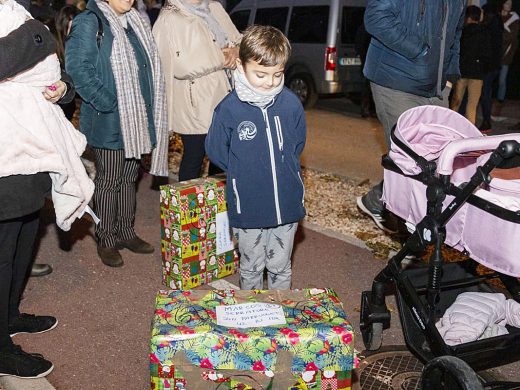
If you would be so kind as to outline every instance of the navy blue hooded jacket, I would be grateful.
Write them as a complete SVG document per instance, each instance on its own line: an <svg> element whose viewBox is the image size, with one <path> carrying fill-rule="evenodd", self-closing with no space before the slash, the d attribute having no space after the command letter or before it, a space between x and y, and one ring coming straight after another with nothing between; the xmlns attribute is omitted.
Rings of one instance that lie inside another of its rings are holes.
<svg viewBox="0 0 520 390"><path fill-rule="evenodd" d="M442 96L448 76L459 77L459 45L467 0L368 0L364 20L367 32L373 37L368 50L364 71L365 77L378 85L424 97Z"/></svg>
<svg viewBox="0 0 520 390"><path fill-rule="evenodd" d="M267 108L263 109L241 101L235 91L226 96L215 109L212 123L206 139L206 151L211 161L228 173L226 186L228 215L231 226L237 228L268 228L301 220L305 216L304 201L304 189L299 161L306 139L306 125L304 111L300 101L291 91L284 87Z"/></svg>

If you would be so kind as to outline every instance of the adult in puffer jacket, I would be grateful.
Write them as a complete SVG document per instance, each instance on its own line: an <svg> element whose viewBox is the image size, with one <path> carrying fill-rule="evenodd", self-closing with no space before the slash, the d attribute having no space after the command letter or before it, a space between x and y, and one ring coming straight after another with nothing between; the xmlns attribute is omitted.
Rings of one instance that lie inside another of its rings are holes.
<svg viewBox="0 0 520 390"><path fill-rule="evenodd" d="M364 20L366 29L372 38L367 54L364 70L365 77L370 80L372 92L378 117L383 126L387 147L390 148L390 134L400 115L408 109L424 105L435 105L447 107L451 84L447 84L449 78L453 82L460 77L459 66L459 49L466 5L466 0L368 0ZM365 195L357 199L358 208L372 218L378 227L385 229L384 223L381 182Z"/></svg>
<svg viewBox="0 0 520 390"><path fill-rule="evenodd" d="M506 324L511 326L520 327L520 304L512 299L507 299L502 293L492 293L466 292L457 296L456 300L446 311L443 316L436 324L439 332L447 345L454 345L470 342L479 339L507 334Z"/></svg>

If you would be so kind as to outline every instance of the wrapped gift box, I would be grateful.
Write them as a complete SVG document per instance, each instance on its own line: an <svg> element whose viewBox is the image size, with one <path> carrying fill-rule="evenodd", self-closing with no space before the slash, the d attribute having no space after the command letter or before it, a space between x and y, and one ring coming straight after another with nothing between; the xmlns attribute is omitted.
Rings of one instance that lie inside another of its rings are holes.
<svg viewBox="0 0 520 390"><path fill-rule="evenodd" d="M288 389L345 390L351 388L351 370L357 366L353 345L353 330L335 293L329 289L240 291L226 290L162 291L157 295L151 342L151 389L157 390L170 389L180 390L215 389L262 389L283 390ZM217 313L224 305L227 310L234 310L239 306L230 306L250 302L262 302L278 305L282 308L286 324L241 328L227 327L217 323Z"/></svg>
<svg viewBox="0 0 520 390"><path fill-rule="evenodd" d="M171 289L190 289L237 272L238 268L238 252L233 249L219 251L217 240L224 234L229 234L227 225L217 223L218 218L227 212L225 197L225 175L196 179L172 185L161 186L160 190L161 214L161 230L162 242L161 249L163 260L163 283Z"/></svg>

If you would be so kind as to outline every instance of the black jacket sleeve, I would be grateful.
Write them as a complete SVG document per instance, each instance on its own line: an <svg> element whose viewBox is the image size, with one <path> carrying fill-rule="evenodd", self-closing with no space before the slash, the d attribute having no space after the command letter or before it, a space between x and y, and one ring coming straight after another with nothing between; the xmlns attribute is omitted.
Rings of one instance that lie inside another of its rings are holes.
<svg viewBox="0 0 520 390"><path fill-rule="evenodd" d="M52 34L45 25L36 20L31 19L27 21L17 29L6 36L0 39L0 81L13 76L24 70L29 69L49 55L56 51L56 42Z"/></svg>
<svg viewBox="0 0 520 390"><path fill-rule="evenodd" d="M63 70L62 69L61 76L61 81L62 81L66 84L67 90L66 92L61 98L58 102L58 104L67 104L71 102L75 97L75 90L72 78Z"/></svg>

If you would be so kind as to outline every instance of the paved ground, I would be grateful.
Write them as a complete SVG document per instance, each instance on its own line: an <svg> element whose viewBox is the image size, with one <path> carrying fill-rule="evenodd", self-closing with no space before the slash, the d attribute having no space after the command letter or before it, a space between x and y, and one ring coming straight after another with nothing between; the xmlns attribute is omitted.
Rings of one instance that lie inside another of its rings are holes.
<svg viewBox="0 0 520 390"><path fill-rule="evenodd" d="M146 389L148 380L148 348L150 328L155 293L161 288L161 264L160 253L138 256L127 251L123 253L126 264L122 269L112 269L104 266L97 258L91 223L85 220L77 222L72 233L59 235L53 223L52 209L46 208L41 242L36 261L52 263L55 271L48 277L30 279L21 308L30 313L56 315L60 322L56 329L46 334L16 336L15 341L28 351L40 352L54 362L55 369L46 380L16 382L3 378L0 385L8 389L99 389ZM357 330L360 292L369 288L373 277L384 265L383 261L374 259L369 251L353 244L354 240L329 236L304 226L299 232L294 254L294 287L328 286L337 289L353 324ZM307 166L360 179L378 180L381 171L376 163L373 168L367 168L369 161L377 161L381 152L377 121L364 120L344 110L349 101L338 100L335 111L313 110L308 113L310 140L304 160ZM145 176L139 186L138 199L137 231L145 239L160 247L158 192L152 189L150 177ZM391 330L385 332L384 345L403 344L399 322L394 316ZM341 162L337 163L333 158L319 160L319 156L327 151L327 145L334 145L334 150ZM500 373L511 379L517 378L518 364L504 368ZM339 136L316 133L318 128L329 126L335 122L333 131ZM354 343L360 351L362 346L359 336ZM316 140L322 140L326 146L315 146ZM231 283L237 283L236 276L228 279ZM518 105L511 112L520 113ZM366 166L354 164L366 161ZM395 305L390 300L390 307L395 310Z"/></svg>

